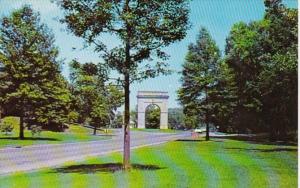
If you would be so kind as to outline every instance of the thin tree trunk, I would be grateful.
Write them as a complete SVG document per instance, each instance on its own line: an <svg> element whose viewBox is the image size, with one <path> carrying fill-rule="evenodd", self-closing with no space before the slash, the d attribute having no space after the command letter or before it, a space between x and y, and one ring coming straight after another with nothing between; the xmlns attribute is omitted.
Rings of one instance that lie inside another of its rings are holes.
<svg viewBox="0 0 300 188"><path fill-rule="evenodd" d="M127 22L126 25L126 29L127 33L125 51L125 55L126 57L125 64L124 81L125 105L124 124L124 143L123 162L123 167L125 170L129 170L131 168L130 161L130 111L130 74L129 76L130 64L130 37L131 33L129 24ZM129 12L130 11L129 4L129 0L126 0L124 8L125 12Z"/></svg>
<svg viewBox="0 0 300 188"><path fill-rule="evenodd" d="M130 120L129 115L130 102L129 98L130 96L129 83L129 75L125 76L125 109L124 126L124 148L123 165L124 169L129 169L130 167L130 135L129 118Z"/></svg>
<svg viewBox="0 0 300 188"><path fill-rule="evenodd" d="M207 142L210 138L209 137L209 124L206 120L206 140Z"/></svg>
<svg viewBox="0 0 300 188"><path fill-rule="evenodd" d="M209 137L209 129L208 114L208 108L207 110L208 106L207 108L208 104L208 97L207 86L205 89L206 96L206 100L205 98L206 102L206 110L205 114L206 112L205 116L206 128L206 140L207 142L210 138Z"/></svg>
<svg viewBox="0 0 300 188"><path fill-rule="evenodd" d="M23 115L21 115L20 120L20 126L19 137L20 139L24 139L24 119Z"/></svg>
<svg viewBox="0 0 300 188"><path fill-rule="evenodd" d="M96 135L96 132L97 128L95 126L94 128L93 135Z"/></svg>

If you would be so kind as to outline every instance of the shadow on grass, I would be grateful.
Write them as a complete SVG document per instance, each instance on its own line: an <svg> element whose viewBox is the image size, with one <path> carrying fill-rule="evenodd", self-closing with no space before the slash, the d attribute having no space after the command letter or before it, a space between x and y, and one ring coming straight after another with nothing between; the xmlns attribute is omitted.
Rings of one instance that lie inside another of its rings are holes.
<svg viewBox="0 0 300 188"><path fill-rule="evenodd" d="M274 145L292 146L297 146L297 144L296 142L282 141L275 141L273 142L269 141L268 137L266 136L244 135L237 135L233 136L213 136L210 138L219 139L228 139L232 140L245 141L254 144Z"/></svg>
<svg viewBox="0 0 300 188"><path fill-rule="evenodd" d="M286 152L291 151L297 151L297 149L293 148L281 148L265 149L257 149L241 148L237 148L231 147L233 148L226 148L224 149L231 150L240 150L238 151L243 150L251 151L264 152L283 152L288 151Z"/></svg>
<svg viewBox="0 0 300 188"><path fill-rule="evenodd" d="M0 137L0 140L23 140L36 141L40 141L38 140L43 141L61 141L61 140L54 138L50 138L34 137L26 137L23 139L18 138L20 137Z"/></svg>
<svg viewBox="0 0 300 188"><path fill-rule="evenodd" d="M53 169L55 170L54 173L76 173L85 174L101 172L112 173L123 170L123 166L122 163L106 163L102 164L87 164L73 165L65 167ZM164 168L154 165L133 164L132 164L132 169L142 170L146 170L150 171L164 169Z"/></svg>

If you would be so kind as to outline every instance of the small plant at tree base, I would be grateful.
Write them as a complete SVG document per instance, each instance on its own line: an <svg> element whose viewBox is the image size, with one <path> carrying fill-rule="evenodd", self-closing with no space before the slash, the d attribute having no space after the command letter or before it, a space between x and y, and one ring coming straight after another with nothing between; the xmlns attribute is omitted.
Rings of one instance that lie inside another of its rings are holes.
<svg viewBox="0 0 300 188"><path fill-rule="evenodd" d="M9 120L11 119L3 119L0 123L0 128L1 132L2 132L6 133L4 134L7 135L12 132L13 128L14 128L13 123Z"/></svg>
<svg viewBox="0 0 300 188"><path fill-rule="evenodd" d="M32 136L39 135L40 135L42 130L41 126L33 125L29 128L31 129Z"/></svg>

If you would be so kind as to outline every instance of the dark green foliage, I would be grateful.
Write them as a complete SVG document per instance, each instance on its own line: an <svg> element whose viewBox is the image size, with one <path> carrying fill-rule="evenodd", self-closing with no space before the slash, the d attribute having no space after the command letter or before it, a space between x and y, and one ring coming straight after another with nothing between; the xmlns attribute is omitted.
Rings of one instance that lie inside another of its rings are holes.
<svg viewBox="0 0 300 188"><path fill-rule="evenodd" d="M57 59L58 55L58 48L53 45L54 41L54 37L46 25L40 23L40 18L39 14L34 12L29 6L25 6L20 9L15 11L8 17L3 17L1 21L0 34L0 63L1 71L0 75L1 79L0 84L0 98L1 106L12 114L20 117L20 138L24 138L24 122L44 125L48 127L53 125L60 126L67 121L68 107L70 99L70 94L67 88L67 83L60 74L60 61Z"/></svg>
<svg viewBox="0 0 300 188"><path fill-rule="evenodd" d="M298 37L297 10L288 8L283 5L280 0L273 1L265 0L266 10L264 19L249 24L241 23L237 24L233 27L227 40L226 53L226 61L230 67L234 69L236 82L238 87L238 104L236 110L235 118L236 128L242 131L249 128L254 131L264 131L268 130L271 134L272 139L285 139L290 132L294 132L297 128L297 46Z"/></svg>
<svg viewBox="0 0 300 188"><path fill-rule="evenodd" d="M232 69L223 61L218 64L217 74L215 75L216 79L216 83L209 93L209 100L212 106L213 106L211 122L216 126L218 126L220 131L225 131L225 133L229 126L235 125L234 119L235 111L237 104L237 88L235 80L235 75Z"/></svg>

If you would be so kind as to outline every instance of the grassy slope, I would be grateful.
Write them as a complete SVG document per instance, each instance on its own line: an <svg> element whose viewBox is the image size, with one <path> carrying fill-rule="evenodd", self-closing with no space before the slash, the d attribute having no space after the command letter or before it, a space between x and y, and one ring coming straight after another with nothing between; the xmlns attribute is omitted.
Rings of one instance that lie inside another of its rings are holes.
<svg viewBox="0 0 300 188"><path fill-rule="evenodd" d="M111 138L110 136L96 136L92 135L92 130L87 128L81 127L82 126L71 125L67 131L65 132L42 131L40 135L36 135L33 137L31 133L31 131L25 130L25 140L19 140L18 138L19 132L18 121L19 121L16 117L16 122L12 135L5 135L4 133L0 133L0 148L6 147L10 147L23 146L37 144L51 144L64 143L73 142L86 141L99 140Z"/></svg>
<svg viewBox="0 0 300 188"><path fill-rule="evenodd" d="M99 158L90 158L81 162L73 162L66 164L62 169L49 169L28 173L11 175L11 176L0 177L0 187L108 187L168 187L172 188L177 187L257 187L261 188L266 187L281 187L286 188L293 187L297 187L297 146L282 146L255 144L242 141L226 140L215 140L207 142L198 141L194 142L188 141L177 141L157 146L140 148L133 151L132 158L132 162L142 165L155 165L153 166L143 166L153 170L147 170L139 168L135 168L129 172L117 171L113 172L109 171L120 167L121 155L117 153L107 156Z"/></svg>

